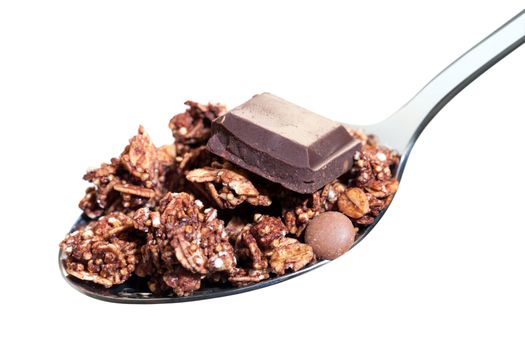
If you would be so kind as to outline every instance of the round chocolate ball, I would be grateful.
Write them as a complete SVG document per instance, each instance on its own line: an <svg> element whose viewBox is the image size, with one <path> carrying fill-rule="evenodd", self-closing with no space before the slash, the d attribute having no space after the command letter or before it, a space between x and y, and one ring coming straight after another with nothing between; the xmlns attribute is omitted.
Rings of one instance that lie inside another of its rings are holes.
<svg viewBox="0 0 525 350"><path fill-rule="evenodd" d="M317 257L324 259L332 260L342 255L350 249L355 239L356 231L350 219L342 213L334 211L330 211L322 213L313 219L307 226L305 236L305 242L312 247L314 252Z"/></svg>

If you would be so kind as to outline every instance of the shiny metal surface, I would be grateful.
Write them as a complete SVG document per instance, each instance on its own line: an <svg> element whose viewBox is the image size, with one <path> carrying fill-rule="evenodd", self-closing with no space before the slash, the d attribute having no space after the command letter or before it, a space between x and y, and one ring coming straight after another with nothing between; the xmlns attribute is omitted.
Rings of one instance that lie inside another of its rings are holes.
<svg viewBox="0 0 525 350"><path fill-rule="evenodd" d="M381 142L399 151L402 156L400 167L397 176L401 177L407 159L414 144L426 126L443 107L462 90L491 67L525 42L525 9L518 14L447 67L435 77L408 102L390 117L377 124L362 127L368 132L379 136Z"/></svg>
<svg viewBox="0 0 525 350"><path fill-rule="evenodd" d="M371 126L356 126L363 129L368 133L376 134L383 143L399 151L401 155L401 162L395 176L400 180L408 157L415 142L424 129L436 114L455 96L464 88L488 69L508 54L525 42L525 10L524 10L459 58L440 73L396 113L382 122ZM89 282L79 280L68 275L63 266L60 251L59 256L60 271L68 283L77 290L91 297L110 302L142 304L184 302L232 295L270 286L301 275L326 264L329 261L319 261L299 271L272 278L268 280L245 287L204 286L202 289L187 297L157 297L148 292L144 282L138 278L132 278L121 285L107 289ZM373 228L382 217L384 210L373 224L360 234L354 246L361 241ZM82 217L77 220L72 229L87 222Z"/></svg>

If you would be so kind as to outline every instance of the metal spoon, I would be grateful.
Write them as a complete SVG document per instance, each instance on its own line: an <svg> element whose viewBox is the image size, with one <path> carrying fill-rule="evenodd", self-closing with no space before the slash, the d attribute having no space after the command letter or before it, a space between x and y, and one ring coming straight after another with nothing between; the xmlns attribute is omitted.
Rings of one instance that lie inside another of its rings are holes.
<svg viewBox="0 0 525 350"><path fill-rule="evenodd" d="M525 9L459 58L440 73L406 104L389 118L377 124L368 126L349 126L353 128L360 128L379 137L382 143L400 152L401 160L395 176L400 180L410 152L415 142L424 129L436 114L455 96L464 88L501 59L525 42ZM69 284L79 291L94 298L112 302L142 304L182 302L219 297L241 293L273 285L308 272L329 262L328 260L319 261L298 271L276 277L244 287L220 287L206 288L196 291L193 295L182 297L159 297L149 293L144 281L136 277L131 278L123 284L107 289L68 275L61 260L62 252L59 253L59 265L62 274ZM373 228L381 218L386 209L376 219L374 223L361 232L354 246L362 240ZM80 217L71 230L87 223L84 218Z"/></svg>

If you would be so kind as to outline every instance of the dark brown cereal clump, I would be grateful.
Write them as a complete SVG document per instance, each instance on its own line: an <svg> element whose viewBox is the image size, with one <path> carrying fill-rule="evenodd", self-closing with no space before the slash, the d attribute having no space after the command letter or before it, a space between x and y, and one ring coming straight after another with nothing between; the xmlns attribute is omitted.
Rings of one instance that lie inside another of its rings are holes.
<svg viewBox="0 0 525 350"><path fill-rule="evenodd" d="M209 284L247 285L303 268L317 259L311 246L305 243L303 233L312 219L327 211L339 211L348 217L357 230L373 223L375 219L388 205L397 189L398 183L394 176L400 158L397 153L379 145L375 139L357 130L352 130L352 135L363 143L361 151L356 154L354 164L350 171L313 194L300 194L286 189L239 168L208 152L205 145L211 135L211 121L227 112L221 104L203 104L187 101L188 110L174 116L168 124L176 141L172 144L156 147L142 126L118 158L113 158L96 169L87 172L84 179L92 184L81 201L80 208L91 221L67 235L60 245L63 253L63 263L67 272L74 277L107 287L123 283L133 275L145 279L150 292L157 294L189 295Z"/></svg>
<svg viewBox="0 0 525 350"><path fill-rule="evenodd" d="M169 127L172 131L174 137L178 143L186 145L205 145L211 134L211 122L216 118L223 115L226 111L226 107L222 105L209 103L206 105L201 104L191 101L186 101L185 103L188 107L185 112L176 115L169 121Z"/></svg>
<svg viewBox="0 0 525 350"><path fill-rule="evenodd" d="M172 179L168 176L174 166L175 156L175 146L164 146L157 149L151 141L149 136L141 125L137 135L131 138L129 144L118 158L112 158L110 163L103 163L99 168L88 171L83 178L94 185L86 190L86 194L79 204L85 215L92 219L114 212L130 213L142 207L154 207L161 196L169 190Z"/></svg>
<svg viewBox="0 0 525 350"><path fill-rule="evenodd" d="M100 218L79 229L68 234L61 244L65 268L69 274L80 279L94 282L107 287L125 282L134 271L139 258L137 244L131 240L121 239L125 232L133 228L132 220L124 214L117 212Z"/></svg>

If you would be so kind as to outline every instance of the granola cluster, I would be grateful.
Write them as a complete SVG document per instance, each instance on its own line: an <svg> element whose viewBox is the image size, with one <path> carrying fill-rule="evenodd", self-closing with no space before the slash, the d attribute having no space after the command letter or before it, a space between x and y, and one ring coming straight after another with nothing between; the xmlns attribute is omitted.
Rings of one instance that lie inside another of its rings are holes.
<svg viewBox="0 0 525 350"><path fill-rule="evenodd" d="M171 288L178 295L187 295L200 288L200 281L206 277L220 279L222 274L229 274L235 267L235 258L233 249L228 240L223 221L218 219L216 209L210 208L204 209L203 203L190 194L182 192L180 193L168 193L160 201L158 212L143 213L147 218L153 217L148 227L147 242L141 248L142 258L136 272L138 276L150 278L148 284L152 292L162 292Z"/></svg>
<svg viewBox="0 0 525 350"><path fill-rule="evenodd" d="M233 169L229 163L221 164L213 162L209 168L208 166L189 171L186 175L186 179L191 182L197 184L201 184L203 190L208 192L208 197L221 209L233 209L245 202L255 206L270 206L272 202L269 196L261 194L261 193L248 178L248 175L240 169Z"/></svg>
<svg viewBox="0 0 525 350"><path fill-rule="evenodd" d="M156 148L141 125L137 135L133 137L122 153L119 158L112 158L110 163L103 163L99 168L88 171L84 176L84 180L94 184L86 190L86 194L79 204L85 215L92 219L115 212L129 213L143 207L154 207L162 194L168 190L171 179L169 175L175 159L175 144Z"/></svg>
<svg viewBox="0 0 525 350"><path fill-rule="evenodd" d="M206 143L211 134L211 122L218 117L223 115L227 111L225 105L208 103L207 105L200 104L192 101L186 101L185 103L188 107L185 112L176 115L169 121L169 126L176 141L178 143L186 145L202 145Z"/></svg>
<svg viewBox="0 0 525 350"><path fill-rule="evenodd" d="M65 267L68 273L80 279L91 281L107 287L125 282L135 270L139 257L137 245L126 233L133 228L133 221L123 213L117 212L102 217L77 230L68 234L61 244L61 248L64 255Z"/></svg>
<svg viewBox="0 0 525 350"><path fill-rule="evenodd" d="M304 243L303 233L311 220L322 212L337 210L348 216L357 228L363 228L373 223L375 219L390 202L398 186L394 174L399 161L398 154L378 144L376 140L356 130L352 131L354 136L362 141L362 150L355 155L354 165L350 171L313 194L299 194L272 183L233 165L207 151L206 143L211 133L211 121L225 113L226 108L219 104L203 104L187 101L188 110L174 116L168 123L176 142L156 148L142 126L119 156L86 173L84 179L91 183L79 205L90 222L68 234L61 244L65 269L74 277L109 287L123 283L132 276L145 279L150 292L157 294L186 296L206 286L223 285L244 286L300 269L317 260L312 247Z"/></svg>

